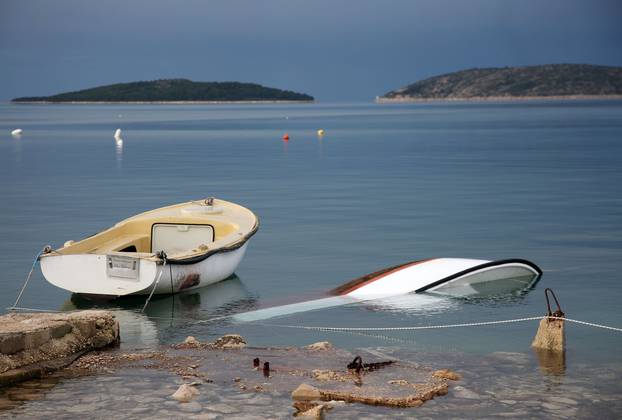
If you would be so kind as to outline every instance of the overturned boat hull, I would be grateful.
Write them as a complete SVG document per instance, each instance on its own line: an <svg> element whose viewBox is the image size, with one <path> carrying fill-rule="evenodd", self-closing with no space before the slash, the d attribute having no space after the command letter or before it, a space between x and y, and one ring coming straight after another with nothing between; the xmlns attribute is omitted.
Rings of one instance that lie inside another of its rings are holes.
<svg viewBox="0 0 622 420"><path fill-rule="evenodd" d="M463 289L463 295L468 287L472 288L473 294L478 293L477 285L482 285L507 279L522 278L527 281L521 282L520 287L527 287L542 274L541 269L532 262L522 259L510 259L493 261L459 258L436 258L425 260L415 261L405 264L388 268L351 281L331 291L335 295L346 296L361 300L380 298L412 293L432 292L446 294L451 294L452 289Z"/></svg>
<svg viewBox="0 0 622 420"><path fill-rule="evenodd" d="M478 295L493 290L504 293L528 289L538 281L542 273L541 269L534 263L521 259L510 259L494 261L458 258L436 258L412 262L387 268L350 281L330 291L330 297L266 308L234 315L232 319L239 322L248 322L345 305L357 302L382 302L387 303L385 299L412 293L429 293L460 297Z"/></svg>

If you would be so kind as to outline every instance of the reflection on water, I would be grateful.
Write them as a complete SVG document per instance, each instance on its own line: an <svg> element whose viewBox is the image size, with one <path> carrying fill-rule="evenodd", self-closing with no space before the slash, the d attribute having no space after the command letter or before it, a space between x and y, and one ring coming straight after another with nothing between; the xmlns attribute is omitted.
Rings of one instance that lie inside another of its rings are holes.
<svg viewBox="0 0 622 420"><path fill-rule="evenodd" d="M12 141L13 153L15 157L15 161L18 165L21 164L22 158L22 144L21 135L16 135L18 136L12 136Z"/></svg>
<svg viewBox="0 0 622 420"><path fill-rule="evenodd" d="M116 310L115 314L120 322L122 341L122 346L131 348L153 346L163 341L159 334L168 327L178 327L182 324L191 324L199 320L206 320L223 317L236 313L256 309L256 297L251 294L235 274L227 279L218 283L188 292L162 296L153 296L144 314L140 311L145 302L146 296L129 296L107 301L98 301L87 299L75 293L59 308L64 311L80 309L101 309Z"/></svg>
<svg viewBox="0 0 622 420"><path fill-rule="evenodd" d="M541 371L546 374L557 376L564 375L566 368L566 364L565 351L555 351L533 347L532 349L536 355Z"/></svg>
<svg viewBox="0 0 622 420"><path fill-rule="evenodd" d="M362 305L366 308L373 311L384 311L396 313L397 312L412 314L417 314L424 313L427 315L436 314L456 309L458 305L455 301L447 297L434 296L426 294L407 294L363 302Z"/></svg>
<svg viewBox="0 0 622 420"><path fill-rule="evenodd" d="M115 139L115 153L117 168L118 170L122 169L123 151L123 139L119 138L120 139Z"/></svg>

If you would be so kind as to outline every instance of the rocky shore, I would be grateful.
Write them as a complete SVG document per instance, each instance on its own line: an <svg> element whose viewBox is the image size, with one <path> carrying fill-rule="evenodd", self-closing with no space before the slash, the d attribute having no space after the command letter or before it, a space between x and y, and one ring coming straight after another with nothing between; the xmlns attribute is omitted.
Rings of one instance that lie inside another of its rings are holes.
<svg viewBox="0 0 622 420"><path fill-rule="evenodd" d="M93 310L62 314L40 313L12 313L0 317L0 387L29 379L40 377L46 373L64 367L86 352L111 345L119 340L119 323L110 312Z"/></svg>
<svg viewBox="0 0 622 420"><path fill-rule="evenodd" d="M426 354L396 347L367 348L350 351L322 342L298 348L260 348L248 346L242 337L228 334L212 343L190 337L181 343L148 351L124 352L117 349L87 353L65 369L0 391L0 418L27 417L74 418L78 416L140 418L245 419L328 418L350 419L416 418L614 418L621 409L619 377L622 373L620 366L573 365L571 370L551 370L539 365L535 354L497 352L486 356L472 356L461 354ZM403 402L421 401L411 404L386 404L396 400ZM355 361L356 355L361 357L360 364Z"/></svg>
<svg viewBox="0 0 622 420"><path fill-rule="evenodd" d="M413 103L450 102L513 102L536 101L553 101L576 100L622 100L622 95L565 95L563 96L558 95L554 96L483 96L465 97L423 98L404 96L388 97L377 97L375 102L380 104L403 103Z"/></svg>
<svg viewBox="0 0 622 420"><path fill-rule="evenodd" d="M314 100L243 100L239 101L236 100L232 101L65 101L61 102L55 101L25 101L13 102L13 104L29 104L52 105L225 105L229 104L234 105L265 104L307 104L314 103Z"/></svg>

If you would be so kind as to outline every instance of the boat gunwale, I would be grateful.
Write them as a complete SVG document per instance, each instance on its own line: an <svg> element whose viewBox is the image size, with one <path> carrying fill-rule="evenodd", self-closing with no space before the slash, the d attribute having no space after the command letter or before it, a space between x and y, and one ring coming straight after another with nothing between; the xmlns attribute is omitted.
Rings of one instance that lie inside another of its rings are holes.
<svg viewBox="0 0 622 420"><path fill-rule="evenodd" d="M537 265L529 260L517 258L511 258L509 259L504 259L491 261L474 266L448 276L426 285L418 289L414 290L414 293L421 293L432 289L456 279L475 272L489 268L511 264L516 264L526 266L532 269L534 272L535 277L532 285L539 281L543 273L542 269Z"/></svg>
<svg viewBox="0 0 622 420"><path fill-rule="evenodd" d="M186 265L194 264L202 261L216 254L230 252L234 251L240 248L258 231L259 225L259 218L255 216L256 220L255 224L249 232L237 241L229 245L224 246L209 250L202 254L194 254L187 257L177 258L166 258L167 264ZM158 261L162 261L161 257Z"/></svg>
<svg viewBox="0 0 622 420"><path fill-rule="evenodd" d="M251 210L239 204L223 200L218 200L241 208L249 213L254 219L254 223L251 229L240 238L236 238L233 242L226 243L213 249L209 249L202 253L190 253L180 257L166 258L167 264L186 265L198 263L206 259L215 254L234 251L240 248L258 231L260 224L259 217ZM65 248L65 245L40 256L40 258L68 255L116 255L129 256L145 260L150 260L155 262L159 265L163 263L164 259L154 252L131 252L107 251L103 253L93 252L85 252L73 254L67 254L59 251ZM203 200L192 200L187 202L174 204L146 211L129 217L120 221L108 228L79 240L75 244L106 232L121 226L125 223L141 217L153 212L194 204L201 203Z"/></svg>

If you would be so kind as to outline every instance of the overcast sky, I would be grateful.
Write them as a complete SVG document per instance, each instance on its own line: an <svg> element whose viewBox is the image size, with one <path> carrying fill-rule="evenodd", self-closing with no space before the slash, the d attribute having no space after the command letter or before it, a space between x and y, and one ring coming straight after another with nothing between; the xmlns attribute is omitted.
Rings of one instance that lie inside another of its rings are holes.
<svg viewBox="0 0 622 420"><path fill-rule="evenodd" d="M369 100L388 91L429 76L466 68L554 63L581 63L622 65L622 1L578 0L376 0L221 0L0 0L0 100L6 100L18 96L45 95L118 82L182 77L198 81L245 81L308 93L323 101Z"/></svg>

